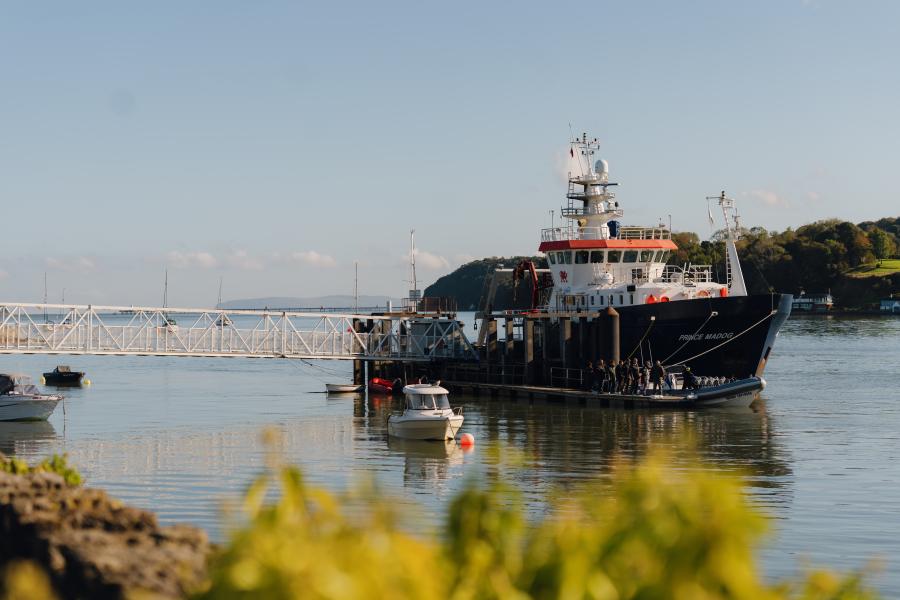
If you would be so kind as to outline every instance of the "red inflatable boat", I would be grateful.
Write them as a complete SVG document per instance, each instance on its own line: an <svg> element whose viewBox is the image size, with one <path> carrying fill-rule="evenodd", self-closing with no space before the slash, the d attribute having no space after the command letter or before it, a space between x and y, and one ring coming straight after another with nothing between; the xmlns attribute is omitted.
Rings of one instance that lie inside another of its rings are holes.
<svg viewBox="0 0 900 600"><path fill-rule="evenodd" d="M394 382L383 378L375 377L370 379L368 386L370 394L371 393L393 394L393 390Z"/></svg>

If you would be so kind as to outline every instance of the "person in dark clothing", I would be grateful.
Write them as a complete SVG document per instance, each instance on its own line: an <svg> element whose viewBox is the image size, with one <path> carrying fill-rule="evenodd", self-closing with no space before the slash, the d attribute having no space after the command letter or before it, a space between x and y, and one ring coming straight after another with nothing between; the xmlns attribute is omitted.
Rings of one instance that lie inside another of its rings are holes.
<svg viewBox="0 0 900 600"><path fill-rule="evenodd" d="M659 360L657 360L651 370L651 382L655 391L662 391L663 382L666 375L666 371Z"/></svg>
<svg viewBox="0 0 900 600"><path fill-rule="evenodd" d="M608 365L606 370L607 374L604 391L607 393L615 393L617 384L616 376L617 374L615 361L611 360Z"/></svg>
<svg viewBox="0 0 900 600"><path fill-rule="evenodd" d="M591 390L592 381L594 376L594 369L592 361L587 361L586 366L582 373L582 388L586 390Z"/></svg>
<svg viewBox="0 0 900 600"><path fill-rule="evenodd" d="M595 385L594 390L599 393L605 391L608 374L607 367L604 360L600 359L595 368Z"/></svg>
<svg viewBox="0 0 900 600"><path fill-rule="evenodd" d="M630 366L631 376L632 381L631 384L631 394L637 394L639 390L641 378L641 368L637 358L633 358Z"/></svg>
<svg viewBox="0 0 900 600"><path fill-rule="evenodd" d="M689 366L686 366L683 375L684 383L683 385L684 389L688 389L692 390L700 388L698 380L695 374L694 374Z"/></svg>
<svg viewBox="0 0 900 600"><path fill-rule="evenodd" d="M624 393L628 382L628 370L626 362L624 360L620 360L617 364L616 369L617 393Z"/></svg>

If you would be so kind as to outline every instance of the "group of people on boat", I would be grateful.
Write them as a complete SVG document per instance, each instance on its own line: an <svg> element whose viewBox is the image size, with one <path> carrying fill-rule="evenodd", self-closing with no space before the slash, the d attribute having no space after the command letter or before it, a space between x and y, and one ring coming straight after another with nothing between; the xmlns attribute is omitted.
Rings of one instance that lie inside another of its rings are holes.
<svg viewBox="0 0 900 600"><path fill-rule="evenodd" d="M618 394L648 394L652 391L658 393L662 391L667 374L665 368L658 359L654 364L648 360L642 365L636 358L617 361L612 360L608 363L601 358L595 365L591 361L587 362L582 381L586 389L599 393Z"/></svg>

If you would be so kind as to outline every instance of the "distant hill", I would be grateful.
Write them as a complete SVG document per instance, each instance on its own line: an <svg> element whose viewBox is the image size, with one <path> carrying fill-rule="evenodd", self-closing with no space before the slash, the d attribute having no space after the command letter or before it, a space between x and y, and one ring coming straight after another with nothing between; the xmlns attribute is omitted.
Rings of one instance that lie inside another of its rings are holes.
<svg viewBox="0 0 900 600"><path fill-rule="evenodd" d="M353 295L327 295L316 297L271 297L231 300L220 303L219 308L235 310L236 309L250 309L254 310L267 308L272 309L299 308L308 309L331 308L353 308L355 303ZM402 301L388 296L368 295L359 295L359 307L385 307L389 300L396 306Z"/></svg>
<svg viewBox="0 0 900 600"><path fill-rule="evenodd" d="M451 273L440 278L433 284L424 290L424 296L429 297L445 297L456 298L458 309L463 311L477 310L485 282L485 277L498 268L513 268L523 259L532 259L538 268L546 268L546 260L542 257L533 257L516 256L512 257L493 257L473 261L463 265ZM498 286L497 300L501 306L512 306L512 282L510 278ZM530 299L529 293L518 294L523 299Z"/></svg>

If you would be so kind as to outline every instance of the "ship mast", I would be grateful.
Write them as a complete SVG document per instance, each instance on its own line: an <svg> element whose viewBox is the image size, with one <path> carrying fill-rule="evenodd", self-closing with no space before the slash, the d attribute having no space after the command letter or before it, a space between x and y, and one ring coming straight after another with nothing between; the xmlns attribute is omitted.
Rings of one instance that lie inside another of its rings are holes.
<svg viewBox="0 0 900 600"><path fill-rule="evenodd" d="M747 291L735 243L739 235L740 224L734 200L725 196L725 191L722 191L719 196L709 196L706 200L717 200L722 210L726 235L725 243L726 249L726 277L729 295L736 296L747 296Z"/></svg>

